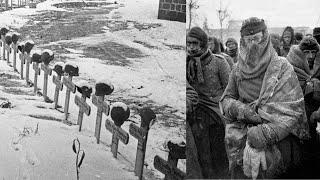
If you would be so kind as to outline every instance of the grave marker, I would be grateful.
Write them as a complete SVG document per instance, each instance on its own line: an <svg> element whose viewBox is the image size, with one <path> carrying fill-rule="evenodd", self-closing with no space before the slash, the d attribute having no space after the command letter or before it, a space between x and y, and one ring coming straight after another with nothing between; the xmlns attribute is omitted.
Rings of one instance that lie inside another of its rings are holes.
<svg viewBox="0 0 320 180"><path fill-rule="evenodd" d="M81 99L80 97L76 95L75 98L75 104L80 107L79 108L78 120L77 124L79 125L79 131L81 131L82 123L83 119L83 115L84 113L88 116L89 116L91 111L91 107L86 103L86 98L90 98L92 92L92 88L86 85L79 85L81 86L77 86L77 90L82 94Z"/></svg>
<svg viewBox="0 0 320 180"><path fill-rule="evenodd" d="M9 29L5 27L4 27L0 29L1 38L2 42L2 55L4 61L5 59L5 36L9 31Z"/></svg>
<svg viewBox="0 0 320 180"><path fill-rule="evenodd" d="M38 90L37 82L38 76L39 74L40 76L40 72L39 63L41 63L41 57L40 53L36 52L35 51L32 55L31 60L33 63L33 70L35 71L34 74L34 93L36 94Z"/></svg>
<svg viewBox="0 0 320 180"><path fill-rule="evenodd" d="M97 112L95 130L95 136L97 140L98 145L100 141L100 134L101 128L102 116L104 113L107 117L109 113L109 104L105 102L104 101L104 96L112 93L114 89L113 85L109 82L109 81L106 80L96 83L95 89L96 89L95 93L92 97L92 102L97 108Z"/></svg>
<svg viewBox="0 0 320 180"><path fill-rule="evenodd" d="M186 175L186 174L175 166L174 166L170 164L165 160L157 155L154 158L154 165L155 169L159 170L161 172L166 175L165 180L181 180L185 179ZM167 176L169 175L170 177Z"/></svg>
<svg viewBox="0 0 320 180"><path fill-rule="evenodd" d="M7 63L9 64L10 63L10 59L11 47L10 47L12 43L12 38L11 34L7 34L5 37L5 43L6 41L5 46L5 48L7 52Z"/></svg>
<svg viewBox="0 0 320 180"><path fill-rule="evenodd" d="M62 91L63 87L63 83L61 81L61 76L63 75L64 71L63 72L64 67L64 63L62 62L59 62L55 63L53 70L54 71L56 72L57 76L53 75L53 83L57 86L55 87L54 100L54 108L57 109L58 107L58 101L59 95L59 91Z"/></svg>
<svg viewBox="0 0 320 180"><path fill-rule="evenodd" d="M138 140L137 152L136 154L135 167L134 171L135 173L139 178L139 180L142 180L143 174L143 170L145 157L146 147L148 137L148 133L151 121L155 119L156 117L155 113L149 108L144 108L140 110L141 122L141 127L136 126L135 124L131 123L129 129L129 133Z"/></svg>
<svg viewBox="0 0 320 180"><path fill-rule="evenodd" d="M52 61L54 57L53 52L50 50L44 50L41 56L41 60L43 63L41 64L41 68L44 72L44 78L43 91L43 95L45 102L52 102L47 95L47 89L48 79L48 75L50 75L52 74L52 70L49 66L50 61Z"/></svg>
<svg viewBox="0 0 320 180"><path fill-rule="evenodd" d="M31 82L29 80L29 72L31 60L31 58L30 54L31 50L34 46L34 42L30 40L28 40L25 44L25 52L28 54L25 54L25 58L24 59L26 62L26 80L27 84L31 84Z"/></svg>
<svg viewBox="0 0 320 180"><path fill-rule="evenodd" d="M13 46L12 44L13 52L13 67L14 71L17 71L16 64L17 47L17 43L19 39L19 34L17 33L13 33L12 38Z"/></svg>
<svg viewBox="0 0 320 180"><path fill-rule="evenodd" d="M68 111L69 107L70 95L71 92L74 93L76 92L76 87L74 83L73 85L72 78L74 76L79 76L78 72L79 70L77 66L71 63L66 63L64 67L64 72L69 75L66 77L65 75L63 78L63 83L66 87L67 88L66 93L64 110L65 116L64 122L66 123L68 118Z"/></svg>
<svg viewBox="0 0 320 180"><path fill-rule="evenodd" d="M110 111L110 116L114 122L113 124L110 120L106 119L105 126L108 131L112 133L112 137L111 152L113 153L113 157L116 158L117 158L119 140L125 144L128 144L129 140L129 134L121 128L121 124L122 125L124 121L128 119L130 115L130 111L128 107L123 103L118 102L113 104Z"/></svg>
<svg viewBox="0 0 320 180"><path fill-rule="evenodd" d="M20 52L19 56L21 63L20 75L21 77L19 78L24 79L23 74L25 73L23 73L24 71L23 70L25 62L25 54L24 56L25 52L25 45L24 43L21 43L18 45L18 49L21 53Z"/></svg>

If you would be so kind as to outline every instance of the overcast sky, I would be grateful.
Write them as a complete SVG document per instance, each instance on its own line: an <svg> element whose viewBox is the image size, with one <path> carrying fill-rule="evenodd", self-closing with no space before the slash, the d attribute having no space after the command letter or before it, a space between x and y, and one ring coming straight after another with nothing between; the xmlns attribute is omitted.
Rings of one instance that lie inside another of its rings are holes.
<svg viewBox="0 0 320 180"><path fill-rule="evenodd" d="M289 25L294 27L299 26L307 26L312 28L316 26L320 26L320 0L222 0L222 6L224 7L228 5L228 8L231 12L231 19L241 20L249 17L254 16L265 19L270 27L284 27ZM198 16L197 21L198 25L202 26L204 17L208 17L208 23L210 27L219 28L219 23L216 10L219 8L220 0L198 0L199 9L197 11Z"/></svg>

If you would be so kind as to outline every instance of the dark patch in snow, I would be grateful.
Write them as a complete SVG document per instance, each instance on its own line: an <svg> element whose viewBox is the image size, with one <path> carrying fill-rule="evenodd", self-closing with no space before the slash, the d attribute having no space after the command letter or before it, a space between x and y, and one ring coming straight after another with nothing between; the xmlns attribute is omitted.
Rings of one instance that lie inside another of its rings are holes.
<svg viewBox="0 0 320 180"><path fill-rule="evenodd" d="M163 44L171 49L180 50L185 50L186 47L184 46L179 45L175 45L163 43Z"/></svg>
<svg viewBox="0 0 320 180"><path fill-rule="evenodd" d="M105 42L100 44L92 46L87 47L83 49L85 57L96 58L103 60L106 64L125 66L130 64L130 61L126 59L129 58L140 58L145 56L140 50L133 48L130 47L126 45L119 44L115 42Z"/></svg>
<svg viewBox="0 0 320 180"><path fill-rule="evenodd" d="M39 119L44 120L48 120L53 121L62 122L62 119L57 118L52 116L46 115L35 115L32 114L28 115L28 116Z"/></svg>
<svg viewBox="0 0 320 180"><path fill-rule="evenodd" d="M30 92L24 91L18 88L4 88L4 92L6 93L18 95L29 95L31 96L35 94L31 91Z"/></svg>
<svg viewBox="0 0 320 180"><path fill-rule="evenodd" d="M140 41L136 40L132 41L134 42L142 45L145 47L152 49L159 49L159 47L155 46L153 46L145 42Z"/></svg>

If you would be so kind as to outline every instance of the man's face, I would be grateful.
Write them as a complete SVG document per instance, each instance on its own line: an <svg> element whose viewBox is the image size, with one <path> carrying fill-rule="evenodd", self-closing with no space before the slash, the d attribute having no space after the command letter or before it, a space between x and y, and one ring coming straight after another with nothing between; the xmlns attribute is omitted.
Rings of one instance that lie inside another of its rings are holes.
<svg viewBox="0 0 320 180"><path fill-rule="evenodd" d="M209 49L212 51L213 51L215 47L214 40L213 39L209 39L208 44Z"/></svg>
<svg viewBox="0 0 320 180"><path fill-rule="evenodd" d="M226 45L228 49L236 49L237 47L236 43L232 42L228 42Z"/></svg>
<svg viewBox="0 0 320 180"><path fill-rule="evenodd" d="M261 49L260 46L261 46L260 43L262 42L263 38L263 34L264 33L260 32L253 35L245 36L243 38L245 44L244 45L247 50L247 56L248 56L247 60L247 64L253 66L255 66L259 57Z"/></svg>
<svg viewBox="0 0 320 180"><path fill-rule="evenodd" d="M283 39L285 44L290 44L291 38L291 33L287 31L284 33Z"/></svg>
<svg viewBox="0 0 320 180"><path fill-rule="evenodd" d="M190 55L192 55L196 54L201 51L201 49L200 44L201 44L200 40L199 40L196 38L187 36L187 43L186 41L187 46L187 50Z"/></svg>
<svg viewBox="0 0 320 180"><path fill-rule="evenodd" d="M316 50L304 50L303 53L305 54L308 61L308 62L310 69L312 69L314 64L314 62L317 52Z"/></svg>

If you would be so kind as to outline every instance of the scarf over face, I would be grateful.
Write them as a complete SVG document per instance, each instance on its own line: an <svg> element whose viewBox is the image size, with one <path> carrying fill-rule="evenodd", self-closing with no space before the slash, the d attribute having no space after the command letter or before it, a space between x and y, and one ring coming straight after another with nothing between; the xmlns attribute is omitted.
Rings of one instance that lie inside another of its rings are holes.
<svg viewBox="0 0 320 180"><path fill-rule="evenodd" d="M293 68L287 60L276 55L275 51L272 47L269 36L267 39L267 43L258 60L256 66L247 65L244 51L231 75L229 83L220 101L220 107L223 114L228 113L228 104L244 98L239 93L240 91L244 91L248 88L245 86L238 86L242 78L248 79L263 75L261 85L258 84L255 89L259 91L257 98L249 103L252 108L256 110L266 125L270 123L277 128L275 132L271 131L272 135L275 139L267 139L271 142L275 143L284 138L287 134L291 133L301 139L305 139L309 137L308 126L304 106L303 94ZM240 121L236 121L226 125L226 133L225 137L226 143L226 148L228 155L230 167L231 165L242 161L244 145L245 146L247 130L248 127L246 123Z"/></svg>

